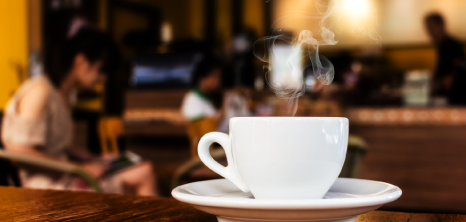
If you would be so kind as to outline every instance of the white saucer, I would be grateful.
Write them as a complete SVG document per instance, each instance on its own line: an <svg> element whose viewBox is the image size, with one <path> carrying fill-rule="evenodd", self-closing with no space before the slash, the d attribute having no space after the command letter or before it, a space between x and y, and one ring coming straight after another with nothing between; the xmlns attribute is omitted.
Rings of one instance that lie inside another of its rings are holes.
<svg viewBox="0 0 466 222"><path fill-rule="evenodd" d="M186 184L175 188L172 192L173 197L180 201L188 203L200 210L217 216L219 222L261 221L266 222L300 221L298 222L311 221L325 221L352 222L356 220L357 215L372 211L387 203L391 202L399 198L402 193L401 189L396 186L387 183L367 180L342 178L338 178L327 193L323 199L295 200L255 200L251 193L245 193L241 191L229 181L225 179L210 180Z"/></svg>

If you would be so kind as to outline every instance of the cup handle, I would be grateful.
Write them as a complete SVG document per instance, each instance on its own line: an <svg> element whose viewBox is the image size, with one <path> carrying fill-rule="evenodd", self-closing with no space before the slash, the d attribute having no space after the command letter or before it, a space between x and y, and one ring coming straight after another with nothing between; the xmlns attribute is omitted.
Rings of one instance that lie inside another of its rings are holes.
<svg viewBox="0 0 466 222"><path fill-rule="evenodd" d="M229 180L244 192L250 192L249 188L245 184L241 178L238 173L232 157L231 146L229 135L224 133L218 132L212 132L204 135L201 139L198 145L198 153L201 160L205 165L213 171L220 175ZM210 147L213 142L219 143L225 151L228 164L226 168L214 160L210 154Z"/></svg>

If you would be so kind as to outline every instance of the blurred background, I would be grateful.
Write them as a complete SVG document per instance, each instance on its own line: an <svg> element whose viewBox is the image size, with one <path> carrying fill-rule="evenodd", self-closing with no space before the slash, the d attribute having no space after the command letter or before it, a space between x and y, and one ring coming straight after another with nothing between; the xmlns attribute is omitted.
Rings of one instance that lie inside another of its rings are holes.
<svg viewBox="0 0 466 222"><path fill-rule="evenodd" d="M196 158L195 146L200 136L209 131L228 130L228 124L220 118L197 119L196 114L189 111L199 107L201 114L208 116L218 111L223 119L234 116L288 116L287 101L278 98L268 88L262 62L253 55L253 45L256 40L269 34L274 21L295 11L316 12L315 2L310 0L23 0L0 1L0 112L4 110L11 97L24 81L54 68L53 55L75 25L81 21L108 33L118 46L122 59L114 73L109 74L106 83L97 85L93 90L77 90L73 104L74 142L99 155L103 155L131 150L153 163L160 194L168 197L173 186L192 181L217 178L216 174L204 167ZM397 185L404 191L399 200L384 206L384 210L415 212L466 213L466 139L466 69L464 52L466 39L466 2L461 0L388 0L353 0L342 6L368 27L373 27L381 38L381 44L373 44L346 29L351 21L343 20L336 22L342 33L337 37L338 45L321 47L319 52L333 63L335 71L333 83L318 90L313 90L317 80L305 68L304 75L307 92L299 98L296 116L344 116L350 119L350 147L347 158L347 165L341 176L383 181ZM292 38L302 30L319 24L293 17L281 31ZM189 102L188 96L207 94L209 104L201 103ZM225 162L221 149L213 149L220 162ZM120 124L123 128L118 132L110 129ZM196 73L202 63L206 73ZM215 69L217 74L207 74Z"/></svg>

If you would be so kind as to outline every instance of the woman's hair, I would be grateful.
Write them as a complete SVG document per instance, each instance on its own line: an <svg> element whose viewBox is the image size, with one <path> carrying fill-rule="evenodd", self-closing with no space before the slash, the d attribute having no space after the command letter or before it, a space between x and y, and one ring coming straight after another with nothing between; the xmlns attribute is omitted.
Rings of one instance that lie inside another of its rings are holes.
<svg viewBox="0 0 466 222"><path fill-rule="evenodd" d="M65 41L62 46L54 53L52 66L46 72L54 85L58 87L69 73L74 63L75 57L79 54L81 54L92 64L96 62L102 62L101 70L100 71L105 74L112 73L117 67L120 61L120 56L119 51L116 45L108 35L101 31L90 27L82 27L70 38Z"/></svg>
<svg viewBox="0 0 466 222"><path fill-rule="evenodd" d="M199 62L193 72L192 79L191 78L192 87L198 87L201 80L209 76L212 72L213 71L217 69L221 70L222 68L222 63L218 60L215 58L210 57L206 57Z"/></svg>

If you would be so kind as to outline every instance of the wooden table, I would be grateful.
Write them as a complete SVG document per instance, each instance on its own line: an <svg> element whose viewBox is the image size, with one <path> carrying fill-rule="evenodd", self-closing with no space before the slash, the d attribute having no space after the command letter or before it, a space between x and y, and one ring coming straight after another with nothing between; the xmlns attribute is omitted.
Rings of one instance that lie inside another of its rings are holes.
<svg viewBox="0 0 466 222"><path fill-rule="evenodd" d="M201 222L217 221L216 217L197 210L187 204L178 201L172 198L146 197L140 197L110 194L102 194L81 192L63 191L38 190L8 187L0 187L0 221L54 221L58 220L63 221L97 221L101 222L108 221L178 221ZM440 221L447 222L466 221L466 215L440 214L421 214L377 211L358 216L358 222L367 221L407 221L413 222L422 221Z"/></svg>

